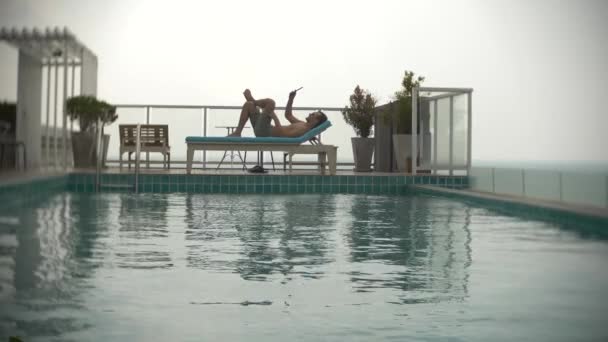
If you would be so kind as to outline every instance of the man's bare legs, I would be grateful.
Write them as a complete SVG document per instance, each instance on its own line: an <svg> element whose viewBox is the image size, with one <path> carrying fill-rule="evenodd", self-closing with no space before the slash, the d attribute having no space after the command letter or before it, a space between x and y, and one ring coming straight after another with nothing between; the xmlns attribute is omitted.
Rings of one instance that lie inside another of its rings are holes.
<svg viewBox="0 0 608 342"><path fill-rule="evenodd" d="M250 90L249 89L245 89L245 91L243 93L244 97L245 95L246 100L251 102L255 102L255 100L252 95Z"/></svg>
<svg viewBox="0 0 608 342"><path fill-rule="evenodd" d="M257 107L261 107L262 108L262 112L269 115L274 113L274 110L276 106L275 100L268 98L256 100L253 97L250 90L246 88L243 94L248 102L249 101L250 101L254 103Z"/></svg>
<svg viewBox="0 0 608 342"><path fill-rule="evenodd" d="M246 123L249 118L250 114L254 113L256 109L256 107L253 101L246 101L242 107L241 113L239 119L238 125L234 132L228 135L228 136L235 137L240 137L243 129Z"/></svg>
<svg viewBox="0 0 608 342"><path fill-rule="evenodd" d="M256 107L262 107L262 112L272 116L275 121L275 125L277 122L276 115L274 115L274 110L276 105L274 100L270 99L265 99L255 100L252 95L250 90L246 89L243 93L247 101L243 106L241 112L238 125L234 132L228 136L236 137L240 137L243 129L250 115L256 111Z"/></svg>

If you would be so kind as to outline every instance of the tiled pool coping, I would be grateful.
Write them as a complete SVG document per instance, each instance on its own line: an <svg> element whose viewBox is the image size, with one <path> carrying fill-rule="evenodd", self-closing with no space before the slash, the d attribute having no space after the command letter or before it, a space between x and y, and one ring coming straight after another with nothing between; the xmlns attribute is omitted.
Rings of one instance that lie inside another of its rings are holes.
<svg viewBox="0 0 608 342"><path fill-rule="evenodd" d="M200 175L172 174L143 174L139 176L138 191L142 193L274 193L339 193L362 194L403 194L407 185L418 184L434 185L454 189L467 188L468 180L466 176L422 176L400 175L340 175L332 176L310 175L280 175L268 174L260 175L238 174L206 174ZM95 192L95 174L88 172L72 172L61 175L39 175L32 177L24 175L21 179L13 179L0 185L0 202L4 209L19 205L63 191L86 193ZM100 192L134 192L134 174L104 173L101 177Z"/></svg>
<svg viewBox="0 0 608 342"><path fill-rule="evenodd" d="M368 175L341 175L331 176L309 175L264 175L214 174L196 175L174 174L141 174L139 178L138 187L140 193L185 193L232 194L247 193L290 194L313 193L399 195L411 192L434 193L440 192L442 196L455 197L475 202L481 205L495 209L536 214L548 218L559 217L560 222L579 222L585 220L608 227L608 216L596 215L568 210L563 208L554 208L532 203L523 203L499 196L492 198L477 197L468 195L468 191L456 191L468 188L468 178L464 176L456 176ZM0 202L4 210L24 203L43 199L50 195L65 191L83 193L95 193L95 173L73 172L61 175L43 176L36 178L26 178L22 181L15 181L5 184L0 184ZM101 192L132 192L135 178L133 174L106 173L101 175Z"/></svg>
<svg viewBox="0 0 608 342"><path fill-rule="evenodd" d="M65 191L68 186L68 176L63 173L58 175L35 176L25 175L21 180L12 180L4 184L0 184L0 209L10 209L14 207L18 207L23 204L43 199L50 195Z"/></svg>
<svg viewBox="0 0 608 342"><path fill-rule="evenodd" d="M418 184L435 185L455 189L464 188L469 185L466 176L449 177L445 176L376 176L364 175L360 176L350 175L323 176L319 175L196 175L162 174L156 175L144 174L139 176L138 187L138 192L167 193L175 192L198 193L358 193L381 194L401 194L405 185ZM125 174L102 174L101 179L101 192L132 192L135 179L133 175ZM95 176L91 174L79 173L68 174L67 190L75 192L95 192Z"/></svg>

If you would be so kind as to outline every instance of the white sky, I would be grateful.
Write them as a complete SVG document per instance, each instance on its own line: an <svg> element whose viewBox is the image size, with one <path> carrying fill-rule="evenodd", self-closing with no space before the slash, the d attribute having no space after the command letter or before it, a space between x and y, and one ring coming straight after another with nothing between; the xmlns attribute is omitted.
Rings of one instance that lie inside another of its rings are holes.
<svg viewBox="0 0 608 342"><path fill-rule="evenodd" d="M65 1L0 0L0 26L34 27L67 26L80 40L97 54L100 62L98 96L112 103L241 105L241 91L249 86L257 97L273 97L283 106L290 90L304 85L296 100L296 106L344 106L355 84L368 89L385 104L399 87L404 70L412 70L427 77L426 86L474 87L473 128L473 160L594 161L608 163L608 117L605 105L608 86L608 1L315 1L90 1ZM16 99L16 55L6 44L0 44L0 99ZM353 136L350 130L334 134Z"/></svg>

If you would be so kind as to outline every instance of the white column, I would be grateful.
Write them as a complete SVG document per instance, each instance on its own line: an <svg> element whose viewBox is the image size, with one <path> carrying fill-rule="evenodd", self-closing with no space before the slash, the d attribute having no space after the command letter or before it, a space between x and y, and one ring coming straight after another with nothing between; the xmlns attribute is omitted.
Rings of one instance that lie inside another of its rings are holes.
<svg viewBox="0 0 608 342"><path fill-rule="evenodd" d="M54 95L53 108L54 106L53 113L54 113L53 122L53 165L55 168L57 165L57 157L58 153L57 144L57 100L58 94L57 96L58 90L58 65L56 63L54 73Z"/></svg>
<svg viewBox="0 0 608 342"><path fill-rule="evenodd" d="M50 124L50 108L51 86L51 73L52 65L49 59L47 66L47 74L46 97L46 119L45 124L46 122L45 133L45 165L47 168L50 164L50 153L49 142L50 128L49 130Z"/></svg>
<svg viewBox="0 0 608 342"><path fill-rule="evenodd" d="M76 64L74 59L73 61L71 79L71 84L70 97L73 97L75 92L75 80ZM73 131L73 120L70 120L70 140L71 138L71 134Z"/></svg>
<svg viewBox="0 0 608 342"><path fill-rule="evenodd" d="M16 140L21 142L25 145L26 153L25 160L23 160L23 154L21 146L17 152L16 159L19 166L23 164L29 169L36 169L40 167L41 163L41 136L42 131L41 127L42 115L42 65L41 60L34 58L19 50L18 68L16 128Z"/></svg>
<svg viewBox="0 0 608 342"><path fill-rule="evenodd" d="M80 78L81 84L80 93L83 95L97 96L97 58L93 55L87 51L83 51L81 59L81 73Z"/></svg>
<svg viewBox="0 0 608 342"><path fill-rule="evenodd" d="M416 163L417 157L417 124L418 102L418 87L415 87L412 91L412 137L411 141L412 147L411 160L412 170L412 174L416 175L417 167Z"/></svg>
<svg viewBox="0 0 608 342"><path fill-rule="evenodd" d="M67 99L68 85L68 45L67 41L68 40L64 41L63 62L63 80L62 107L63 117L62 128L63 132L62 137L63 142L62 143L63 154L62 159L62 165L65 171L67 168L67 108L66 103Z"/></svg>
<svg viewBox="0 0 608 342"><path fill-rule="evenodd" d="M420 152L420 156L421 166L423 166L424 156L424 138L425 126L424 115L421 115L420 122L420 134L418 137L419 144L418 149ZM421 104L419 104L419 107L421 107Z"/></svg>

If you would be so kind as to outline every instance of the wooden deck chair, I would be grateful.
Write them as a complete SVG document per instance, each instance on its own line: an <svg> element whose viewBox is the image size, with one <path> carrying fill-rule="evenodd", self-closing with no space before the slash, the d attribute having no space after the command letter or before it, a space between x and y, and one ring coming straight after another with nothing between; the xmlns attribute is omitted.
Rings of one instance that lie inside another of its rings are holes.
<svg viewBox="0 0 608 342"><path fill-rule="evenodd" d="M168 125L140 125L140 152L155 152L163 154L163 167L170 168L170 151L168 131ZM131 154L136 152L136 135L137 125L119 125L120 145L119 158L120 168L122 169L123 162L122 157L124 153L128 153L128 167L131 168ZM149 162L147 166L149 168Z"/></svg>

